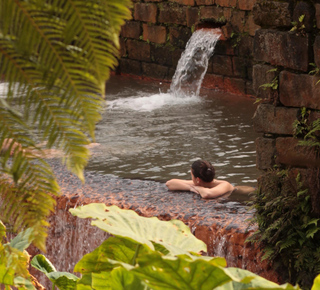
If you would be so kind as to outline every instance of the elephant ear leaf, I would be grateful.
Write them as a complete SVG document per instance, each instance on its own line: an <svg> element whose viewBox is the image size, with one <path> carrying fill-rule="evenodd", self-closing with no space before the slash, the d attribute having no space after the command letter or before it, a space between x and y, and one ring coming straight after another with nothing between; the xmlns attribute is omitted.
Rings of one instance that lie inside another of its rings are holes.
<svg viewBox="0 0 320 290"><path fill-rule="evenodd" d="M58 272L49 260L43 255L39 254L34 257L31 262L31 265L46 275L52 283L60 289L67 290L71 290L75 289L77 282L79 279L78 277L70 273L66 272Z"/></svg>
<svg viewBox="0 0 320 290"><path fill-rule="evenodd" d="M48 273L47 276L53 284L57 286L59 289L68 290L74 290L79 279L78 277L70 273L66 272L50 272L52 273Z"/></svg>
<svg viewBox="0 0 320 290"><path fill-rule="evenodd" d="M184 223L178 220L162 221L155 217L149 218L139 216L137 213L131 210L123 210L116 206L106 206L105 204L97 203L93 203L70 210L72 214L81 218L93 218L92 225L96 226L101 229L115 236L128 238L137 242L148 246L151 250L155 250L154 244L159 244L167 249L170 254L173 255L182 254L186 252L193 252L198 253L207 251L207 247L205 243L195 237Z"/></svg>
<svg viewBox="0 0 320 290"><path fill-rule="evenodd" d="M40 254L35 256L34 257L31 261L31 265L38 270L47 275L48 274L52 272L56 272L56 270L55 268L49 260L43 255Z"/></svg>

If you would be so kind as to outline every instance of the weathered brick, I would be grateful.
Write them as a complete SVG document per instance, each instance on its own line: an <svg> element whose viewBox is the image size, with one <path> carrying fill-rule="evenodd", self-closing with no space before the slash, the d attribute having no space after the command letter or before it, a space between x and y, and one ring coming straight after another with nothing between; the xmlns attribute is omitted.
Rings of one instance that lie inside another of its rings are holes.
<svg viewBox="0 0 320 290"><path fill-rule="evenodd" d="M192 27L194 25L198 24L200 18L199 15L199 8L193 7L191 7L186 10L187 24L188 27Z"/></svg>
<svg viewBox="0 0 320 290"><path fill-rule="evenodd" d="M170 23L175 24L186 25L186 15L187 7L183 6L172 5L166 4L165 3L161 6L158 19L160 23Z"/></svg>
<svg viewBox="0 0 320 290"><path fill-rule="evenodd" d="M255 95L254 91L253 90L253 85L251 81L246 81L246 95L251 96L249 97L254 97Z"/></svg>
<svg viewBox="0 0 320 290"><path fill-rule="evenodd" d="M320 36L317 36L315 39L314 46L313 44L314 57L314 61L316 65L316 66L320 68Z"/></svg>
<svg viewBox="0 0 320 290"><path fill-rule="evenodd" d="M195 0L170 0L171 2L175 2L181 5L191 6L195 6Z"/></svg>
<svg viewBox="0 0 320 290"><path fill-rule="evenodd" d="M305 36L305 37L290 33L272 30L263 30L261 29L256 32L254 39L254 56L257 61L262 61L267 62L273 65L278 65L297 70L308 71L309 61L310 63L309 55L310 43L310 39L309 35Z"/></svg>
<svg viewBox="0 0 320 290"><path fill-rule="evenodd" d="M259 133L268 133L284 135L293 135L293 124L296 119L299 110L294 108L276 107L270 104L260 104L257 108L253 118L253 122L254 130Z"/></svg>
<svg viewBox="0 0 320 290"><path fill-rule="evenodd" d="M234 76L243 78L247 78L247 70L248 64L247 59L243 58L245 57L239 57L235 56L232 58L233 74Z"/></svg>
<svg viewBox="0 0 320 290"><path fill-rule="evenodd" d="M246 87L245 80L237 78L235 78L225 77L213 74L209 74L207 73L204 78L202 85L205 88L211 89L215 89L239 95L241 95L245 96L246 94Z"/></svg>
<svg viewBox="0 0 320 290"><path fill-rule="evenodd" d="M215 4L220 5L222 7L236 7L237 1L238 0L215 0Z"/></svg>
<svg viewBox="0 0 320 290"><path fill-rule="evenodd" d="M254 5L253 9L254 21L257 25L265 27L291 27L292 18L293 10L292 4L289 2L264 1L259 1Z"/></svg>
<svg viewBox="0 0 320 290"><path fill-rule="evenodd" d="M210 89L219 90L224 91L224 77L220 75L209 74L207 73L204 78L203 80L202 87Z"/></svg>
<svg viewBox="0 0 320 290"><path fill-rule="evenodd" d="M260 26L255 24L253 15L251 13L246 19L245 27L244 30L249 33L250 36L254 36L256 31L261 28Z"/></svg>
<svg viewBox="0 0 320 290"><path fill-rule="evenodd" d="M136 3L134 6L134 19L137 20L147 22L156 23L157 19L157 5L152 3Z"/></svg>
<svg viewBox="0 0 320 290"><path fill-rule="evenodd" d="M196 4L200 6L201 5L213 5L214 4L214 0L196 0Z"/></svg>
<svg viewBox="0 0 320 290"><path fill-rule="evenodd" d="M168 67L152 63L142 63L142 70L143 74L149 77L155 78L158 79L166 79L168 75Z"/></svg>
<svg viewBox="0 0 320 290"><path fill-rule="evenodd" d="M156 43L161 44L166 42L166 41L167 36L166 27L162 26L152 25L147 24L143 24L143 40L148 41L146 40Z"/></svg>
<svg viewBox="0 0 320 290"><path fill-rule="evenodd" d="M212 60L212 72L217 75L231 76L233 75L232 62L231 56L213 55Z"/></svg>
<svg viewBox="0 0 320 290"><path fill-rule="evenodd" d="M271 88L267 88L263 87L264 84L271 83L276 77L277 79L277 72L274 71L275 67L268 65L267 65L258 64L253 66L253 90L254 90L257 97L266 100L270 100L268 101L273 102L273 100L277 99L278 95L278 90L275 90Z"/></svg>
<svg viewBox="0 0 320 290"><path fill-rule="evenodd" d="M184 49L177 48L175 49L171 52L173 64L174 69L177 66L178 62L179 61L181 56L184 51Z"/></svg>
<svg viewBox="0 0 320 290"><path fill-rule="evenodd" d="M244 35L246 36L242 36L238 45L239 53L240 56L249 57L247 58L252 58L253 56L253 37L248 35Z"/></svg>
<svg viewBox="0 0 320 290"><path fill-rule="evenodd" d="M317 28L320 29L320 4L318 3L316 3L315 6L316 11L315 13L317 14L315 15Z"/></svg>
<svg viewBox="0 0 320 290"><path fill-rule="evenodd" d="M173 66L173 53L172 49L166 46L161 46L161 47L152 45L154 46L151 46L151 59L157 64L165 65L170 67Z"/></svg>
<svg viewBox="0 0 320 290"><path fill-rule="evenodd" d="M215 54L230 55L237 55L238 47L234 47L231 39L228 39L224 40L219 40L216 45L215 50Z"/></svg>
<svg viewBox="0 0 320 290"><path fill-rule="evenodd" d="M298 3L294 9L293 16L293 21L299 23L299 20L300 16L304 15L303 21L302 22L305 27L304 30L308 32L312 31L313 29L314 22L315 18L315 7L312 5L308 3L302 1Z"/></svg>
<svg viewBox="0 0 320 290"><path fill-rule="evenodd" d="M185 48L186 44L190 38L192 34L190 29L185 27L171 27L169 30L169 35L170 43L174 46L181 48Z"/></svg>
<svg viewBox="0 0 320 290"><path fill-rule="evenodd" d="M231 93L241 95L246 95L246 82L244 79L236 78L224 77L224 90Z"/></svg>
<svg viewBox="0 0 320 290"><path fill-rule="evenodd" d="M143 61L150 61L150 45L147 43L139 41L133 40L129 40L128 38L127 43L127 48L128 56L131 60L132 59Z"/></svg>
<svg viewBox="0 0 320 290"><path fill-rule="evenodd" d="M305 74L296 74L286 71L282 71L280 74L280 101L283 105L293 107L305 107L313 109L320 109L320 85L316 83L319 81L319 77Z"/></svg>
<svg viewBox="0 0 320 290"><path fill-rule="evenodd" d="M235 32L244 32L245 30L245 15L246 15L245 11L239 11L235 10L232 15L230 22Z"/></svg>
<svg viewBox="0 0 320 290"><path fill-rule="evenodd" d="M256 154L256 167L260 170L265 170L269 168L272 168L275 164L275 157L276 151L275 146L276 142L275 139L259 137L255 140L257 156Z"/></svg>
<svg viewBox="0 0 320 290"><path fill-rule="evenodd" d="M300 167L320 167L320 159L318 155L311 148L304 146L299 145L299 139L291 137L285 138L281 137L276 139L276 155L277 153L276 163L289 166Z"/></svg>
<svg viewBox="0 0 320 290"><path fill-rule="evenodd" d="M126 56L127 53L125 40L124 39L120 37L120 57L122 57Z"/></svg>
<svg viewBox="0 0 320 290"><path fill-rule="evenodd" d="M141 34L141 29L140 22L136 21L128 21L122 26L121 31L121 36L126 38L130 38L139 39L139 38Z"/></svg>
<svg viewBox="0 0 320 290"><path fill-rule="evenodd" d="M255 0L239 0L237 6L240 10L250 10L250 11L252 10L254 6L257 1Z"/></svg>
<svg viewBox="0 0 320 290"><path fill-rule="evenodd" d="M224 17L224 12L222 8L221 7L213 6L205 6L200 8L200 19L211 19L215 21L217 21L223 17Z"/></svg>
<svg viewBox="0 0 320 290"><path fill-rule="evenodd" d="M140 62L135 60L121 58L119 62L119 68L121 73L126 74L141 75L142 73L141 63Z"/></svg>

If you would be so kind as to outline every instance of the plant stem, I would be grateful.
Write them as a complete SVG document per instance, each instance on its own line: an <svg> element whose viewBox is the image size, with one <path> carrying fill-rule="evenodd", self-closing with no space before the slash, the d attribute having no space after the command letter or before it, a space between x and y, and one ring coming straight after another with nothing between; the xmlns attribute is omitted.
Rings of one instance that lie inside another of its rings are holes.
<svg viewBox="0 0 320 290"><path fill-rule="evenodd" d="M136 263L136 259L138 255L139 251L141 247L141 246L139 243L136 248L136 250L133 258L131 264L132 265L134 266Z"/></svg>

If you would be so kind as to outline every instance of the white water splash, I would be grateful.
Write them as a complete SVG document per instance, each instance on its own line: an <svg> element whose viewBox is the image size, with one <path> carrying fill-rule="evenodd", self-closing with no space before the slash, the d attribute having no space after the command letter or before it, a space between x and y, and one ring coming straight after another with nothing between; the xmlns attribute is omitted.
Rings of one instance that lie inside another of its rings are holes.
<svg viewBox="0 0 320 290"><path fill-rule="evenodd" d="M199 94L202 82L208 67L209 60L213 53L216 44L220 37L221 33L221 29L201 29L194 32L192 36L189 40L183 53L178 63L177 68L171 83L170 90L166 93L161 93L148 96L143 96L139 95L126 98L121 98L107 102L109 109L121 109L139 111L152 111L166 106L187 105L201 102L201 98L199 98Z"/></svg>

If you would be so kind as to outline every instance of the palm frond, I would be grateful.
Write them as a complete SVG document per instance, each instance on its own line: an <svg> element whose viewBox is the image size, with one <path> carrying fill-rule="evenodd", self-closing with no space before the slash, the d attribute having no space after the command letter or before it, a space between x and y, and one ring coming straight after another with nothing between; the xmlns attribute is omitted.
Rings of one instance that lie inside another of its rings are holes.
<svg viewBox="0 0 320 290"><path fill-rule="evenodd" d="M100 112L103 107L103 101L105 82L109 76L110 70L116 66L118 53L118 37L122 24L132 16L129 9L131 4L129 0L9 0L0 2L0 74L3 80L1 84L5 91L0 98L0 148L6 145L8 150L0 155L0 170L7 175L2 176L2 190L0 196L6 201L1 204L5 218L14 217L17 227L36 226L42 235L46 226L44 219L53 208L53 201L50 197L46 202L45 196L58 194L59 189L50 166L39 157L42 150L36 146L37 142L47 141L47 148L57 148L63 151L65 157L63 161L69 169L83 180L83 170L88 161L89 153L85 146L94 138L95 123L100 119ZM24 205L26 210L20 210L14 203L14 196ZM28 211L33 212L38 219L33 219L28 215ZM6 191L7 182L13 186ZM25 220L20 217L25 215L29 216ZM44 204L38 203L40 199ZM39 154L34 154L36 150Z"/></svg>

